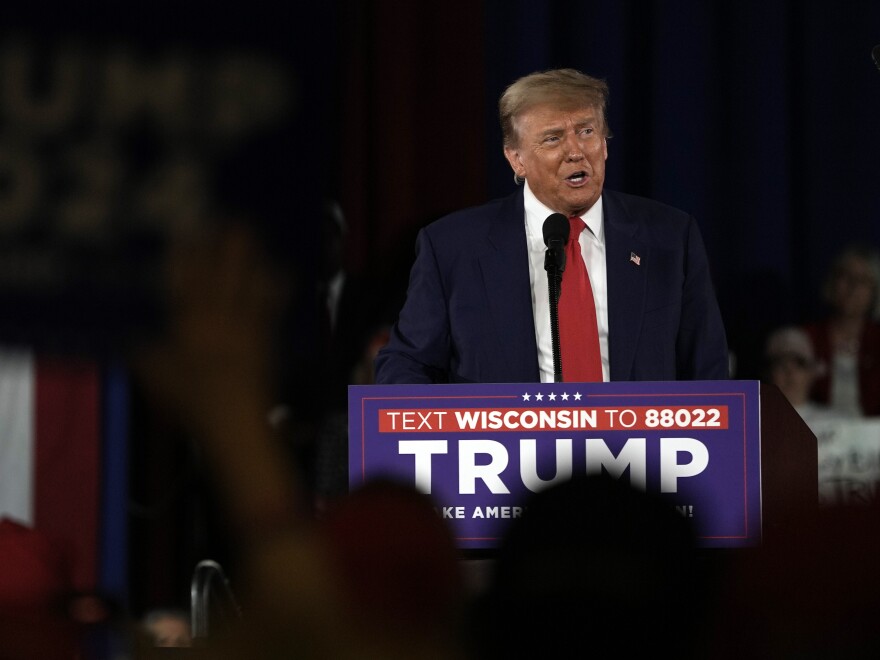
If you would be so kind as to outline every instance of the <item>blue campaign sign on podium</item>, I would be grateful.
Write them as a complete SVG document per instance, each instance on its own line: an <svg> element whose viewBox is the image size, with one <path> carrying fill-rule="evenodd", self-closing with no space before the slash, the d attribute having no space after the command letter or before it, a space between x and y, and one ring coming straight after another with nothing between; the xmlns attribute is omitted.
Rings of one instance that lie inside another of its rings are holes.
<svg viewBox="0 0 880 660"><path fill-rule="evenodd" d="M412 484L433 498L438 514L449 521L460 549L495 549L512 519L528 514L523 505L528 495L574 475L605 472L645 491L658 494L692 521L702 547L748 547L760 544L762 532L760 410L760 389L758 381L682 381L674 382L551 383L350 386L349 391L349 485L353 489L375 477L391 477Z"/></svg>

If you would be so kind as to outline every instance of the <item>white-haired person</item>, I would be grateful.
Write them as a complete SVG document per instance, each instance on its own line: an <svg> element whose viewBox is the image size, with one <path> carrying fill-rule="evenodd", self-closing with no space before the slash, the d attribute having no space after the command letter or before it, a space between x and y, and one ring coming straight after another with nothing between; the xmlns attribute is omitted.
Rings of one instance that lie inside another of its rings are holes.
<svg viewBox="0 0 880 660"><path fill-rule="evenodd" d="M777 386L782 393L808 425L817 433L817 423L840 416L827 406L810 400L810 393L816 380L824 374L825 365L817 359L810 338L803 329L795 326L782 326L770 333L765 343L764 354L764 380Z"/></svg>

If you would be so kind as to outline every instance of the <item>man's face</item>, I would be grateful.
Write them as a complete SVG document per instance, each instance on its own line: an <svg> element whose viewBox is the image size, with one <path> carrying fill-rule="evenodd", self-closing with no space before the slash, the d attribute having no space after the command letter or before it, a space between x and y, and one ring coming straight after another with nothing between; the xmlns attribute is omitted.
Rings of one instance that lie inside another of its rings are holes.
<svg viewBox="0 0 880 660"><path fill-rule="evenodd" d="M581 215L599 199L603 188L607 151L604 122L601 113L596 108L588 107L575 110L561 110L550 104L533 106L520 115L514 123L518 140L515 146L505 148L505 155L516 175L527 180L530 188L537 198L549 208L568 216Z"/></svg>

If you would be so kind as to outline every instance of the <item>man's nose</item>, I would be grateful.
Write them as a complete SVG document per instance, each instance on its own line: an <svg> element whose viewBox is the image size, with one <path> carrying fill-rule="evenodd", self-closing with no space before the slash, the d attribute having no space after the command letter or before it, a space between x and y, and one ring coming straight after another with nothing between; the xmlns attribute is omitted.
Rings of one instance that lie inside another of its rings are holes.
<svg viewBox="0 0 880 660"><path fill-rule="evenodd" d="M566 138L564 146L566 150L566 159L569 161L577 161L583 159L584 156L582 148L575 136L570 133Z"/></svg>

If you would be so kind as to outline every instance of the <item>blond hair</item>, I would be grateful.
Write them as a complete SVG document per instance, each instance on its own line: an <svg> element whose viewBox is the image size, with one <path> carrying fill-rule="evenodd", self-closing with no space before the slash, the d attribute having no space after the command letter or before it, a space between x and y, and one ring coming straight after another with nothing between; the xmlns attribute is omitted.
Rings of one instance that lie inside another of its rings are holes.
<svg viewBox="0 0 880 660"><path fill-rule="evenodd" d="M566 68L533 73L520 78L506 88L499 101L499 111L504 147L515 147L518 140L516 121L527 110L537 105L550 104L566 109L593 107L601 113L605 137L611 137L606 114L609 92L607 84L603 80L592 77L570 68Z"/></svg>

